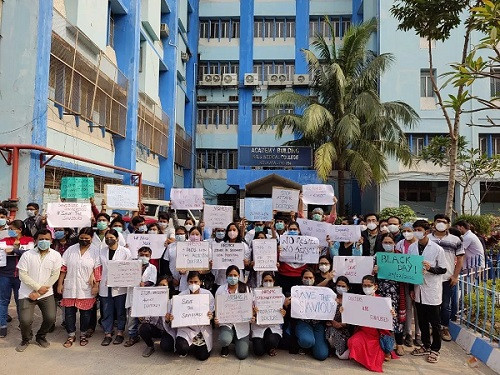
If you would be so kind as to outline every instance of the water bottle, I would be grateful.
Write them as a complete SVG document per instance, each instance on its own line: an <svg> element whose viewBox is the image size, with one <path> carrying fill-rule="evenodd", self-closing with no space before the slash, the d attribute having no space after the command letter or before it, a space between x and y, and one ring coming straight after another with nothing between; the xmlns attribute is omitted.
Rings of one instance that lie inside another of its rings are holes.
<svg viewBox="0 0 500 375"><path fill-rule="evenodd" d="M334 242L330 247L330 253L332 258L339 255L339 251L340 243L338 242Z"/></svg>

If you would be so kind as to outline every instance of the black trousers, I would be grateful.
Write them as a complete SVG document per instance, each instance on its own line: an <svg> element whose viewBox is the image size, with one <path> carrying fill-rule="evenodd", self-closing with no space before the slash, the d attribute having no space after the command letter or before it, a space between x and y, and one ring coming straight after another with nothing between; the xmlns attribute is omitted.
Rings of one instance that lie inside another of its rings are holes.
<svg viewBox="0 0 500 375"><path fill-rule="evenodd" d="M202 346L198 346L194 345L189 346L188 342L183 338L178 336L175 341L176 353L180 355L187 355L190 351L194 356L194 357L201 361L204 361L208 359L210 355L206 344Z"/></svg>
<svg viewBox="0 0 500 375"><path fill-rule="evenodd" d="M266 328L263 338L252 338L253 347L254 355L258 356L262 356L266 353L269 353L272 349L276 349L278 347L281 337L279 334L272 332L270 328Z"/></svg>
<svg viewBox="0 0 500 375"><path fill-rule="evenodd" d="M149 323L142 323L139 328L139 334L140 336L148 347L154 347L154 339L160 339L160 347L162 351L167 352L174 352L174 338L167 333L156 326Z"/></svg>
<svg viewBox="0 0 500 375"><path fill-rule="evenodd" d="M441 349L440 322L440 305L429 305L418 303L416 303L417 314L418 320L418 324L421 331L421 339L423 344L425 348L437 352ZM432 344L431 341L429 324L432 328Z"/></svg>

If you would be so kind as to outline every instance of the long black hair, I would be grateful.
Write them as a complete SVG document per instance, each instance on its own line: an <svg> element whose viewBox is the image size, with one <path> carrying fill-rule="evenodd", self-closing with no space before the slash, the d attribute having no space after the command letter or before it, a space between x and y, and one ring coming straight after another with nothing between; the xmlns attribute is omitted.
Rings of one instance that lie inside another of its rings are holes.
<svg viewBox="0 0 500 375"><path fill-rule="evenodd" d="M232 222L227 226L225 231L225 235L223 239L224 242L229 242L230 240L229 235L228 237L228 232L231 226L235 226L238 233L238 235L235 239L235 242L238 243L242 242L243 240L239 226L236 223Z"/></svg>
<svg viewBox="0 0 500 375"><path fill-rule="evenodd" d="M232 265L227 268L225 274L227 278L229 274L229 273L234 270L238 273L238 276L240 276L240 270L236 265ZM246 293L247 291L247 285L244 283L240 281L238 281L238 292L241 293Z"/></svg>

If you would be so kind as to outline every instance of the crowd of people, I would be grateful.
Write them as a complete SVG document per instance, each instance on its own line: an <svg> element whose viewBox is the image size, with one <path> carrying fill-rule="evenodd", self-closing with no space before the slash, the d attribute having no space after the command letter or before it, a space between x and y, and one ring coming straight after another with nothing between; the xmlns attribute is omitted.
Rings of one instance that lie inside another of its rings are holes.
<svg viewBox="0 0 500 375"><path fill-rule="evenodd" d="M48 348L47 334L54 330L57 309L62 308L63 325L68 335L63 347L70 348L78 340L79 346L86 346L100 324L103 332L101 346L116 345L132 346L143 340L145 347L142 356L149 357L155 350L155 340L163 352L174 352L181 357L191 355L200 360L209 359L214 343L214 329L221 349L220 356L227 357L233 344L236 358L242 360L248 357L251 348L255 356L276 356L280 348L292 354L308 354L320 361L334 356L342 360L353 359L370 370L381 372L384 362L408 354L424 357L430 364L439 361L442 340L450 341L449 323L456 315L458 277L464 268L472 266L480 267L485 265L484 243L473 232L469 223L460 220L453 227L449 217L438 213L431 223L425 220L402 223L398 217L381 218L375 213L343 220L341 225L360 225L361 236L357 242L335 242L327 240L328 246L321 247L318 264L279 263L277 272L253 270L252 239L280 239L281 235L300 236L301 230L296 218L303 217L302 210L290 213L273 212L273 221L249 223L242 217L223 228L207 228L189 217L182 225L167 213L161 213L157 220L147 225L145 218L138 214L126 223L119 213L108 214L91 203L94 215L92 227L78 228L49 228L36 203L27 204L27 220L10 220L7 210L0 208L0 248L6 249L6 263L0 267L0 338L10 334L8 308L13 293L20 325L21 343L15 348L20 353L32 343L34 310L37 305L42 314L43 321L35 336L36 343L43 348ZM168 234L163 257L151 260L152 250L147 247L140 248L137 255L142 264L142 278L139 287L168 286L170 295L207 294L210 299L209 317L211 325L172 328L175 318L170 310L165 316L136 318L130 315L133 288L107 286L109 261L134 259L127 245L127 236L133 233ZM371 274L364 276L361 284L354 283L344 276L336 276L332 260L337 256L375 256L379 251L423 256L424 284L416 285L378 278L376 264ZM249 323L220 323L215 310L214 295L252 293L252 288L281 286L283 304L280 312L284 318L284 324L258 325L254 318ZM224 270L183 270L176 267L177 244L184 241L218 243L243 243L245 257L243 270L233 265ZM394 329L388 330L349 325L342 322L342 298L346 292L391 298ZM338 307L331 321L291 318L291 287L298 285L330 288L336 293ZM307 219L334 223L337 218L334 200L331 212L325 215L321 208L314 208ZM79 334L77 338L77 316L79 316Z"/></svg>

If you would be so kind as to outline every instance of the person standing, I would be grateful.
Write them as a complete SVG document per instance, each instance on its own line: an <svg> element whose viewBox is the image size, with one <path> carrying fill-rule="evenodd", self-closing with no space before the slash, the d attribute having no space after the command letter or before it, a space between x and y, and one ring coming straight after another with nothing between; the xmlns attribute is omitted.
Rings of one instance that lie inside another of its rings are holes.
<svg viewBox="0 0 500 375"><path fill-rule="evenodd" d="M34 237L37 232L44 227L43 219L39 212L39 205L33 202L27 204L26 213L27 217L24 221L25 226L27 231L31 237Z"/></svg>
<svg viewBox="0 0 500 375"><path fill-rule="evenodd" d="M52 241L52 233L47 229L42 229L36 235L37 246L22 255L17 266L21 283L19 291L19 316L22 339L21 343L16 347L16 351L23 352L27 347L32 337L32 326L35 306L38 306L42 314L43 320L41 326L36 335L36 341L41 347L46 348L50 345L46 339L46 335L55 322L56 316L56 308L52 287L59 278L62 262L61 255L56 251L50 248Z"/></svg>
<svg viewBox="0 0 500 375"><path fill-rule="evenodd" d="M459 230L462 236L463 242L463 246L465 253L465 261L463 265L464 268L477 268L479 272L481 269L485 267L485 255L484 248L478 236L472 232L470 225L467 221L463 220L455 222L455 227Z"/></svg>

